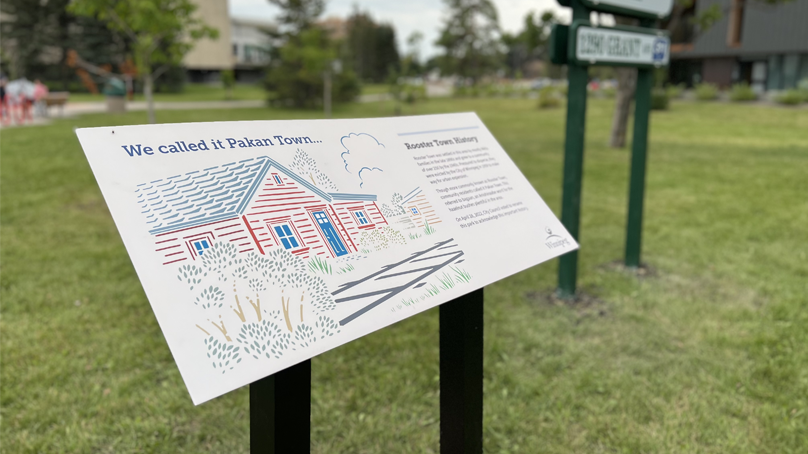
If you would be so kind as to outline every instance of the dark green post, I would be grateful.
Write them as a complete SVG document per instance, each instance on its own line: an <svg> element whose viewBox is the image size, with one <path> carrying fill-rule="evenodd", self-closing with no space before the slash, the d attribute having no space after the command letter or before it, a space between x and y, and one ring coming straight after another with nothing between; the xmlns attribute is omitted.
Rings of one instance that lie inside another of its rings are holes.
<svg viewBox="0 0 808 454"><path fill-rule="evenodd" d="M625 258L625 266L631 268L640 267L643 212L649 120L653 82L653 70L648 68L639 68L635 97L635 108L633 134L630 179ZM651 25L644 22L643 26Z"/></svg>
<svg viewBox="0 0 808 454"><path fill-rule="evenodd" d="M577 242L579 238L580 211L583 165L585 122L587 94L588 67L574 64L571 62L568 66L568 97L566 127L561 222ZM572 298L575 294L577 274L578 250L561 255L559 265L558 296L562 298ZM588 21L589 11L577 0L570 0L573 11L573 20L583 19ZM569 40L576 39L570 35Z"/></svg>

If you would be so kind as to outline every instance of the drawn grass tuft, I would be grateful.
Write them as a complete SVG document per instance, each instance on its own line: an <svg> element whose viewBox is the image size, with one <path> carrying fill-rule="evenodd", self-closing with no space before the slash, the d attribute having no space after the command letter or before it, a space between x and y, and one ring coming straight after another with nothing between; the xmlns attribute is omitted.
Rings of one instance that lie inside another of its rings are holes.
<svg viewBox="0 0 808 454"><path fill-rule="evenodd" d="M326 259L316 255L308 261L308 266L310 270L314 273L320 273L330 275L332 274L332 266L328 263Z"/></svg>
<svg viewBox="0 0 808 454"><path fill-rule="evenodd" d="M437 231L433 228L433 227L429 225L427 221L425 219L424 224L425 224L423 232L427 235L431 235Z"/></svg>

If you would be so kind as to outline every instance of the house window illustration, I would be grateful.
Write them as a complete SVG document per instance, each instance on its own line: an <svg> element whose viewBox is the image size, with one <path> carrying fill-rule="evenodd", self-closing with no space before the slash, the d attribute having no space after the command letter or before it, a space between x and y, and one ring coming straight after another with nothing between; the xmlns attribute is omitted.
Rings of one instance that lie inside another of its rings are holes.
<svg viewBox="0 0 808 454"><path fill-rule="evenodd" d="M272 174L272 176L275 181L277 185L283 185L283 182L281 178L278 174Z"/></svg>
<svg viewBox="0 0 808 454"><path fill-rule="evenodd" d="M420 214L417 208L413 206L414 207L410 207L411 213L415 215L419 215Z"/></svg>
<svg viewBox="0 0 808 454"><path fill-rule="evenodd" d="M363 211L354 211L353 213L357 220L359 225L365 225L369 224L369 221L366 215Z"/></svg>
<svg viewBox="0 0 808 454"><path fill-rule="evenodd" d="M199 256L203 255L204 251L208 249L210 246L209 242L206 238L201 240L193 241L193 245L195 249L198 256Z"/></svg>
<svg viewBox="0 0 808 454"><path fill-rule="evenodd" d="M299 247L299 243L288 224L281 224L273 227L276 234L283 245L285 249L294 249Z"/></svg>

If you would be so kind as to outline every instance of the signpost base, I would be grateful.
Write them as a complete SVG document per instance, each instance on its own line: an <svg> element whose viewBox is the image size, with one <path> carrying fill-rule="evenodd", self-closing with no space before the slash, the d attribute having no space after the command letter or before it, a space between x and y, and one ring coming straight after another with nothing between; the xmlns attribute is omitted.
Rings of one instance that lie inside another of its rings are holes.
<svg viewBox="0 0 808 454"><path fill-rule="evenodd" d="M483 427L483 288L440 305L440 450L441 454L456 453L464 453L471 454L482 453Z"/></svg>
<svg viewBox="0 0 808 454"><path fill-rule="evenodd" d="M483 453L483 288L440 305L440 333L439 337L440 353L440 452L444 454L461 452L471 454ZM311 370L311 359L250 384L250 453L255 454L293 454L310 452Z"/></svg>
<svg viewBox="0 0 808 454"><path fill-rule="evenodd" d="M293 454L310 452L311 376L311 359L250 384L250 453L255 454Z"/></svg>

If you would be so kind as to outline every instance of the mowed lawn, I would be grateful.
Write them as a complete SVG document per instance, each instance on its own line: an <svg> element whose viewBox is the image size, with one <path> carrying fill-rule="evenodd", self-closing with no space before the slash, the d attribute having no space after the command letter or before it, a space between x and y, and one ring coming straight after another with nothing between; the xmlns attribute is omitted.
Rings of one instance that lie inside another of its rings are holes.
<svg viewBox="0 0 808 454"><path fill-rule="evenodd" d="M612 108L610 100L592 100L588 117L579 283L587 298L577 304L557 304L550 297L556 281L556 261L540 265L485 289L485 451L532 453L808 453L808 121L808 110L725 104L674 103L670 112L653 113L646 203L644 257L650 271L639 279L613 264L623 256L629 152L606 148ZM73 128L144 122L145 112L116 116L101 115L59 121L49 126L3 130L0 142L2 300L0 386L2 452L88 453L157 452L164 453L249 452L249 393L246 387L194 408L74 134ZM438 452L438 310L434 309L313 359L312 450L317 453ZM552 208L559 213L564 116L563 109L539 111L531 99L442 99L405 107L405 113L476 111ZM157 112L160 122L297 118L320 118L320 112L257 110ZM340 106L337 117L390 115L391 103Z"/></svg>

